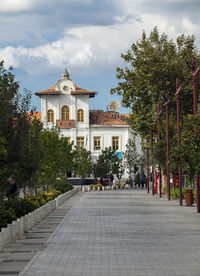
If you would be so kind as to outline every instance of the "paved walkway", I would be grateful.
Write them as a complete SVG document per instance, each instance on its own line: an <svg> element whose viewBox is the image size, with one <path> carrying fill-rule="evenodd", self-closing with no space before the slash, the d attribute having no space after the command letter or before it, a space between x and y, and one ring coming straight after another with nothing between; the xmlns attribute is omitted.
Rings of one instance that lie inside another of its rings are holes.
<svg viewBox="0 0 200 276"><path fill-rule="evenodd" d="M200 276L200 215L196 213L196 209L191 207L179 207L177 201L168 202L167 199L161 199L157 197L148 196L144 191L129 190L121 191L112 191L80 193L72 200L72 207L54 232L48 240L45 247L41 249L31 260L25 268L20 274L20 276L89 276L139 276Z"/></svg>

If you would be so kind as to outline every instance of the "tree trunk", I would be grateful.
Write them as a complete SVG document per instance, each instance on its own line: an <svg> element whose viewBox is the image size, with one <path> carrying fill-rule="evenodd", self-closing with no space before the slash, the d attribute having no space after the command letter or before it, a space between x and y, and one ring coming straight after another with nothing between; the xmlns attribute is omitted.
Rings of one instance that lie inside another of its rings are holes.
<svg viewBox="0 0 200 276"><path fill-rule="evenodd" d="M167 191L167 177L166 172L162 169L161 168L162 182L162 194L164 190Z"/></svg>

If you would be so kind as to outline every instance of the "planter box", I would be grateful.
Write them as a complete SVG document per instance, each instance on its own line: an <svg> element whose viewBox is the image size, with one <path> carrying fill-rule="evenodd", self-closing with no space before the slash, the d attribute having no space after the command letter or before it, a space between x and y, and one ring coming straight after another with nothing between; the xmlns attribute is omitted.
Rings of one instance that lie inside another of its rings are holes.
<svg viewBox="0 0 200 276"><path fill-rule="evenodd" d="M34 225L46 217L62 204L68 199L78 192L80 191L80 187L76 187L76 188L67 192L63 194L37 209L30 213L25 215L26 216L17 219L17 221L13 221L10 225L9 223L6 228L2 228L0 232L0 252L3 251L4 247L8 246L12 243L16 241L16 239L20 239L23 235L23 234L28 232Z"/></svg>
<svg viewBox="0 0 200 276"><path fill-rule="evenodd" d="M194 203L194 198L192 189L187 189L185 195L185 202L187 206L192 206Z"/></svg>

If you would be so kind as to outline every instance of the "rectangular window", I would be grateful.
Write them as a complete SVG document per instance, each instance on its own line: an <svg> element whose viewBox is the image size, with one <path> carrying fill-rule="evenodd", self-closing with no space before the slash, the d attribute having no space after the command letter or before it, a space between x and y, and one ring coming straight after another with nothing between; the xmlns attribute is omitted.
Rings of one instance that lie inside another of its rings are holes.
<svg viewBox="0 0 200 276"><path fill-rule="evenodd" d="M112 136L112 149L115 150L119 150L119 136Z"/></svg>
<svg viewBox="0 0 200 276"><path fill-rule="evenodd" d="M94 136L94 150L101 150L101 137L100 136L96 136L95 138Z"/></svg>
<svg viewBox="0 0 200 276"><path fill-rule="evenodd" d="M84 147L84 137L77 137L77 147L79 148Z"/></svg>

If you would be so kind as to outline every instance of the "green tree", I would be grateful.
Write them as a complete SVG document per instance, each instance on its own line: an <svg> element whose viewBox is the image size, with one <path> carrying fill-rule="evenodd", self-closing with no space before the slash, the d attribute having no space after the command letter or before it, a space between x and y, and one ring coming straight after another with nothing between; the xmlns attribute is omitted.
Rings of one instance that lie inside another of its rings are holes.
<svg viewBox="0 0 200 276"><path fill-rule="evenodd" d="M21 164L24 157L26 156L30 123L27 113L30 109L31 96L31 92L25 89L21 94L20 90L19 83L15 81L15 77L11 72L12 68L5 70L3 60L0 64L0 100L1 104L0 113L0 135L2 139L3 143L4 151L6 154L0 155L0 161L1 165L0 172L0 178L1 186L7 186L6 182L8 177L12 175L19 185L21 179L19 176L19 172L21 168Z"/></svg>
<svg viewBox="0 0 200 276"><path fill-rule="evenodd" d="M184 88L181 95L181 117L183 122L184 115L188 114L192 114L192 70L187 69L186 62L191 60L194 55L197 59L197 64L200 64L200 56L195 45L195 37L182 35L178 36L175 42L169 39L165 33L160 35L156 26L148 37L144 30L141 39L134 43L126 54L122 54L122 57L127 64L126 68L117 68L117 78L119 79L118 86L110 91L122 96L122 102L124 106L131 108L131 113L128 121L133 130L149 143L150 126L152 127L155 139L158 131L157 124L157 110L158 104L162 107L166 100L166 93L171 100L169 107L170 116L170 147L175 149L177 141L171 137L175 137L176 113L176 99L174 95L176 88L176 78L180 78L180 85ZM160 150L165 150L166 147L156 149L158 143L155 147L154 157L162 164L164 172L166 168L166 160L165 155L160 154ZM161 135L163 144L166 136L165 131L165 116L161 116ZM200 80L198 80L198 85L200 84Z"/></svg>
<svg viewBox="0 0 200 276"><path fill-rule="evenodd" d="M133 140L129 139L126 145L126 149L124 153L123 154L124 160L124 164L125 166L128 170L129 178L131 179L133 174L135 177L135 174L139 166L139 156L137 151L136 146Z"/></svg>
<svg viewBox="0 0 200 276"><path fill-rule="evenodd" d="M61 156L60 153L60 143L59 132L57 129L53 128L51 129L44 129L40 135L39 140L39 150L40 154L39 167L35 175L35 179L36 179L39 186L42 186L46 189L55 182L56 178L59 176L60 170L60 160Z"/></svg>
<svg viewBox="0 0 200 276"><path fill-rule="evenodd" d="M24 150L19 161L20 163L18 171L16 175L17 179L17 181L23 189L24 195L26 192L26 187L33 188L35 187L35 181L34 177L35 173L39 170L40 158L40 148L39 141L43 126L41 122L33 115L35 114L30 114L29 119L30 119L29 123L29 127L27 135L26 140L23 144L24 146Z"/></svg>
<svg viewBox="0 0 200 276"><path fill-rule="evenodd" d="M84 148L76 148L74 154L74 170L77 175L81 176L82 180L81 185L83 185L85 181L86 176L91 172L92 167L91 162L90 151L88 151Z"/></svg>
<svg viewBox="0 0 200 276"><path fill-rule="evenodd" d="M59 160L60 166L60 171L61 177L67 177L67 172L68 172L72 171L73 167L73 162L75 153L76 152L72 150L73 144L68 141L66 137L61 137L60 140L60 162Z"/></svg>
<svg viewBox="0 0 200 276"><path fill-rule="evenodd" d="M102 150L102 151L97 160L99 171L98 173L100 177L105 177L110 179L112 174L118 174L119 172L120 161L117 155L116 154L116 150L112 150L110 146L109 148L105 148L105 150Z"/></svg>

